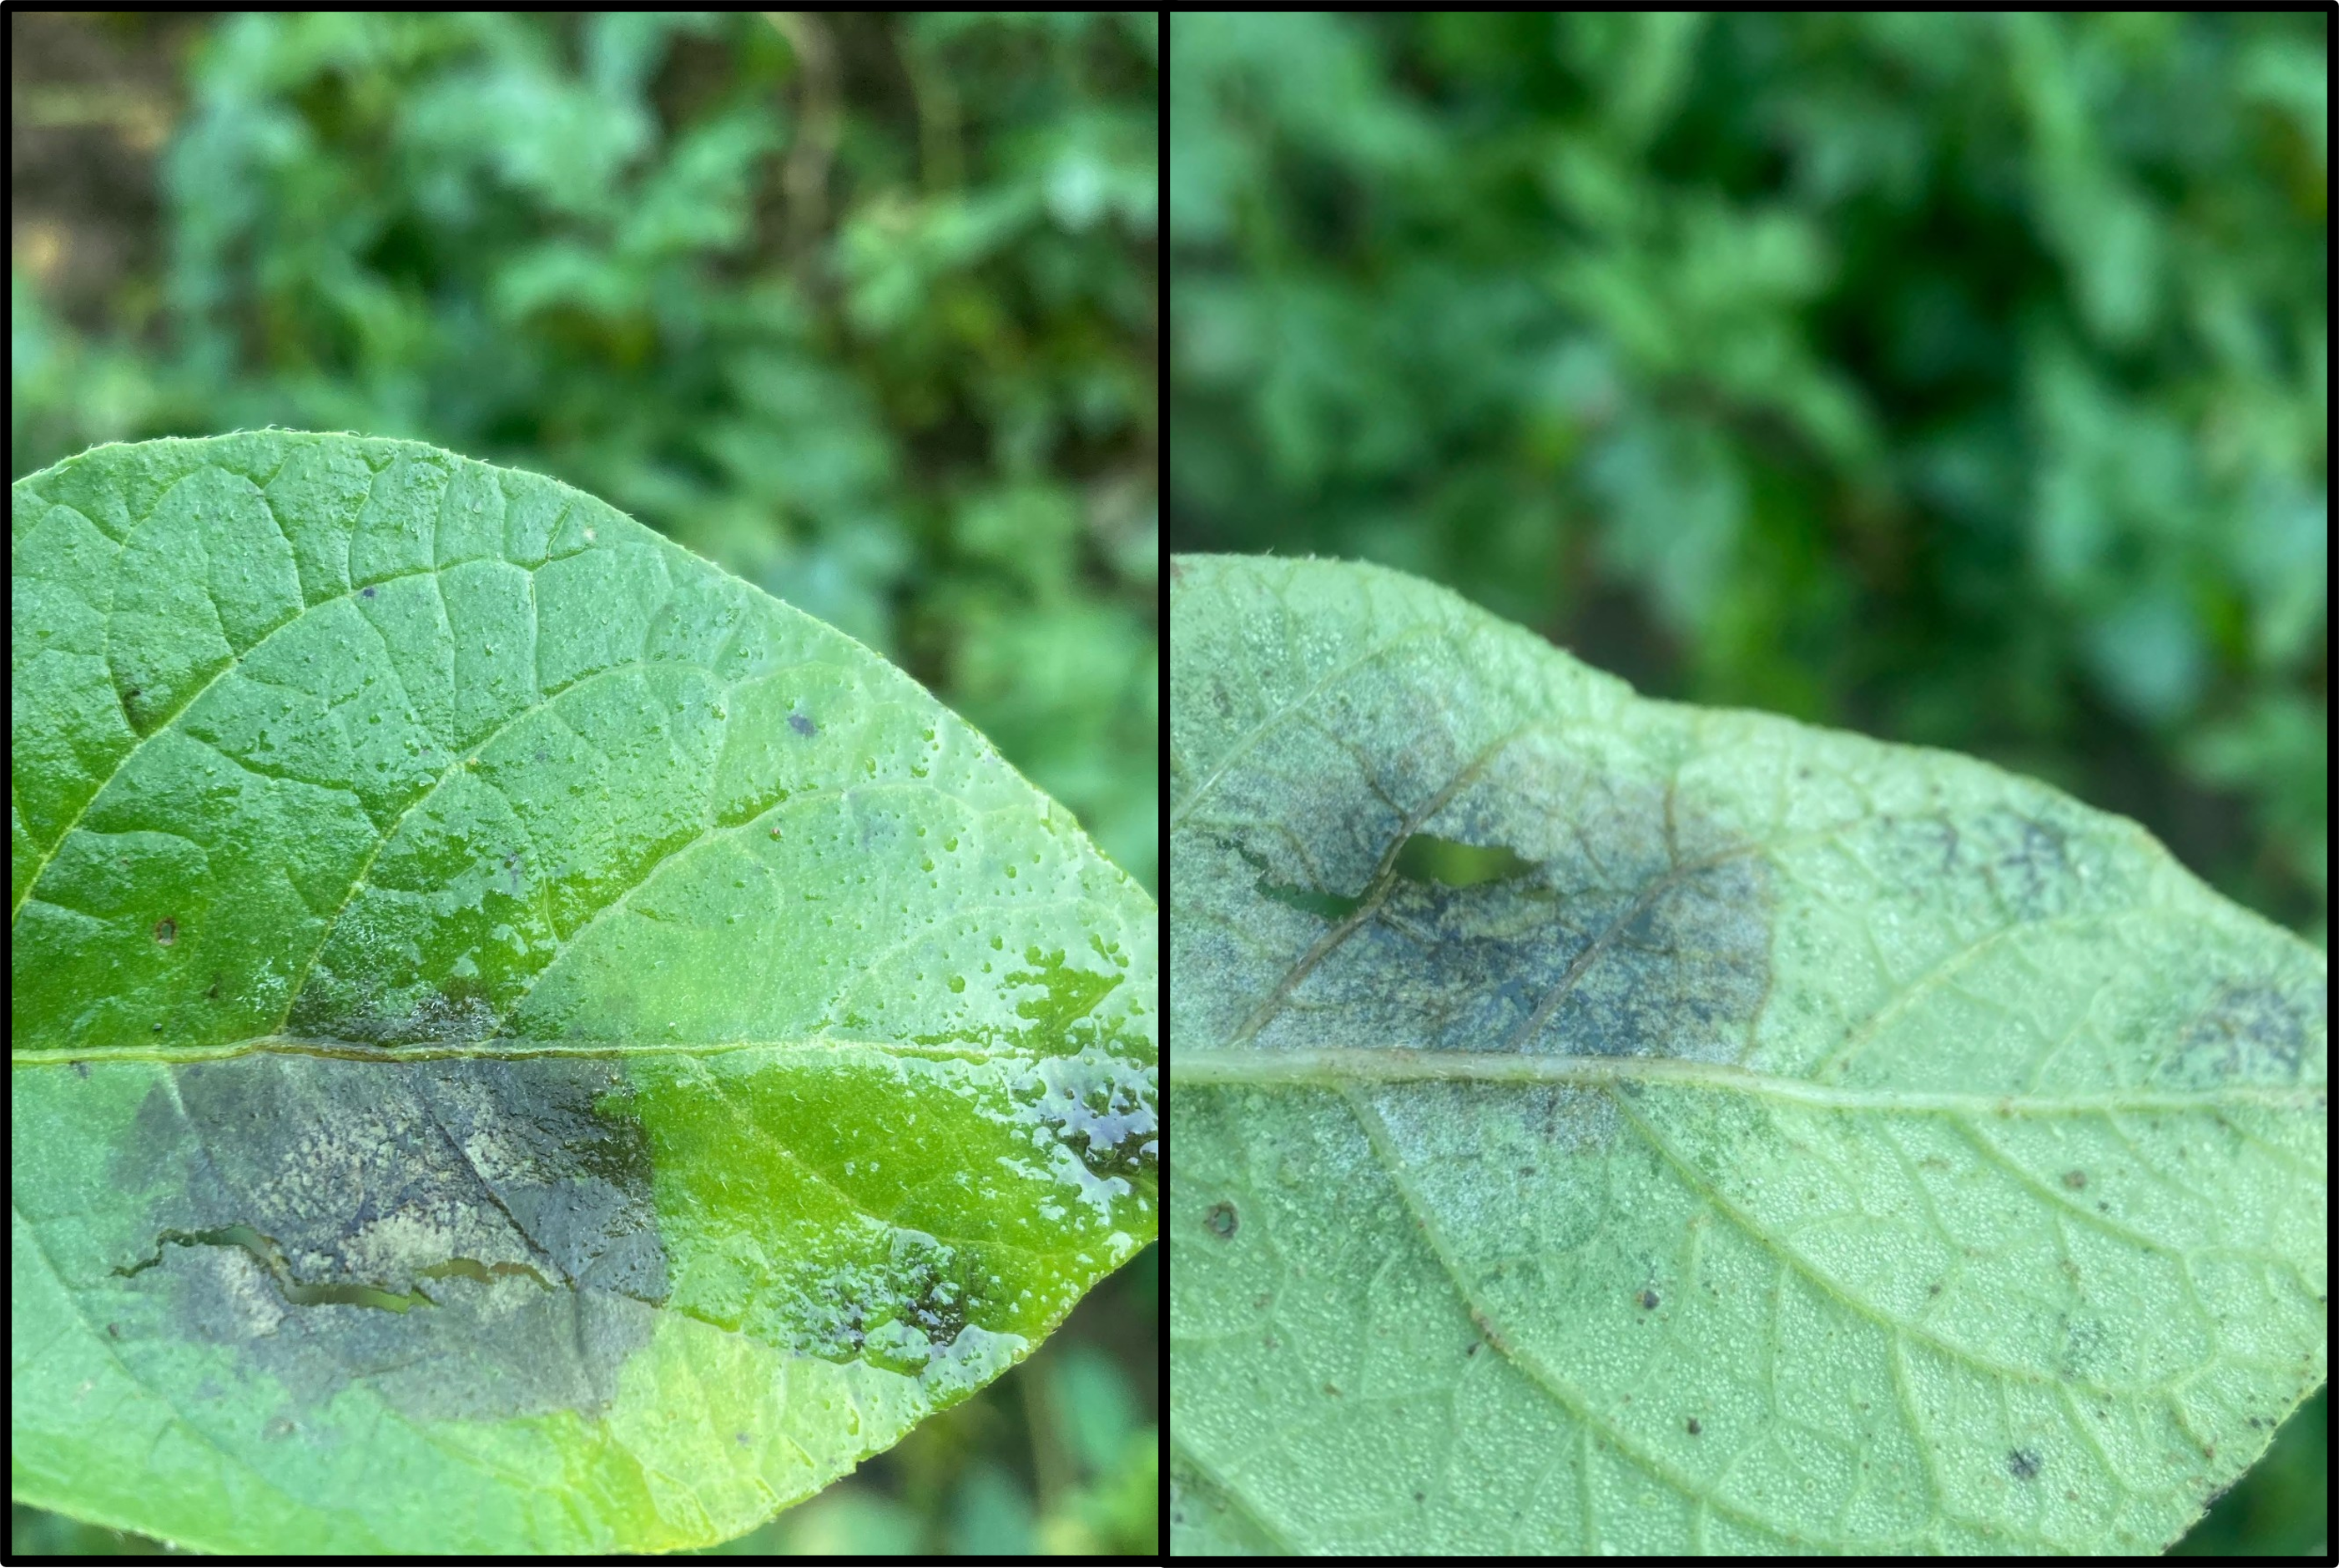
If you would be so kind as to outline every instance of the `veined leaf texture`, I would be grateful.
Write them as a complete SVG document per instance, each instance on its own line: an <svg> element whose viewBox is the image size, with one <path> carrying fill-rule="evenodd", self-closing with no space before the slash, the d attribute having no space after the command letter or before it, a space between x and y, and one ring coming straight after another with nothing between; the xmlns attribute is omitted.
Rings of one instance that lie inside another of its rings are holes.
<svg viewBox="0 0 2339 1568"><path fill-rule="evenodd" d="M12 1478L18 1499L217 1552L671 1551L737 1536L1021 1360L1091 1285L1154 1235L1156 923L1151 901L971 728L872 652L566 486L409 442L276 431L99 448L12 486Z"/></svg>
<svg viewBox="0 0 2339 1568"><path fill-rule="evenodd" d="M1177 1168L1170 1201L1172 1551L1340 1553L2146 1553L2164 1548L2250 1463L2326 1372L2326 963L2321 952L2209 892L2137 826L1981 763L1740 713L1657 703L1437 587L1383 569L1329 562L1188 556L1172 561L1171 1052Z"/></svg>

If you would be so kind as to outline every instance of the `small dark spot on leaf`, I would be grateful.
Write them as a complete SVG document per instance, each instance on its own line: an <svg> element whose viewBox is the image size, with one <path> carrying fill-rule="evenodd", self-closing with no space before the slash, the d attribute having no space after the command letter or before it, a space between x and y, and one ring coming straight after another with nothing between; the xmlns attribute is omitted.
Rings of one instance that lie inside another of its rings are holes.
<svg viewBox="0 0 2339 1568"><path fill-rule="evenodd" d="M2073 1169L2063 1173L2062 1183L2068 1188L2073 1190L2083 1189L2087 1185L2087 1178L2082 1170Z"/></svg>
<svg viewBox="0 0 2339 1568"><path fill-rule="evenodd" d="M1693 1436L1701 1435L1702 1431L1701 1424L1696 1417L1689 1417L1686 1423L1686 1429L1688 1434Z"/></svg>
<svg viewBox="0 0 2339 1568"><path fill-rule="evenodd" d="M1480 1346L1478 1342L1474 1342L1466 1348L1466 1357L1475 1356Z"/></svg>
<svg viewBox="0 0 2339 1568"><path fill-rule="evenodd" d="M1173 560L1170 566L1170 576L1173 582L1182 578L1183 569L1181 565Z"/></svg>
<svg viewBox="0 0 2339 1568"><path fill-rule="evenodd" d="M1222 1238L1229 1238L1237 1232L1239 1219L1233 1205L1222 1202L1212 1206L1206 1215L1206 1224L1212 1233Z"/></svg>
<svg viewBox="0 0 2339 1568"><path fill-rule="evenodd" d="M2008 1459L2009 1472L2016 1479L2028 1480L2035 1478L2039 1473L2041 1461L2034 1450L2018 1449L2010 1451Z"/></svg>
<svg viewBox="0 0 2339 1568"><path fill-rule="evenodd" d="M815 733L816 727L810 716L792 711L788 716L788 722L792 729L800 735L810 736Z"/></svg>
<svg viewBox="0 0 2339 1568"><path fill-rule="evenodd" d="M360 589L361 597L370 599L378 596L376 587L370 586Z"/></svg>
<svg viewBox="0 0 2339 1568"><path fill-rule="evenodd" d="M1643 1288L1639 1294L1638 1300L1641 1307L1646 1310L1653 1310L1660 1303L1660 1298L1653 1289Z"/></svg>
<svg viewBox="0 0 2339 1568"><path fill-rule="evenodd" d="M1942 1286L1937 1281L1929 1286L1928 1293L1929 1297L1937 1297L1941 1293Z"/></svg>
<svg viewBox="0 0 2339 1568"><path fill-rule="evenodd" d="M89 1069L86 1061L77 1060L72 1063L78 1077L85 1079L89 1076Z"/></svg>
<svg viewBox="0 0 2339 1568"><path fill-rule="evenodd" d="M207 991L206 995L207 999L216 1000L219 992L219 981L215 979Z"/></svg>
<svg viewBox="0 0 2339 1568"><path fill-rule="evenodd" d="M120 1329L118 1324L109 1323L105 1327L110 1337L120 1338Z"/></svg>
<svg viewBox="0 0 2339 1568"><path fill-rule="evenodd" d="M735 1442L743 1447L751 1446L751 1439L749 1434L743 1432L735 1434Z"/></svg>
<svg viewBox="0 0 2339 1568"><path fill-rule="evenodd" d="M154 929L154 939L160 945L166 946L173 945L177 938L177 927L173 919L166 917L158 922Z"/></svg>
<svg viewBox="0 0 2339 1568"><path fill-rule="evenodd" d="M1417 1491L1413 1494L1414 1500L1417 1503L1426 1501L1426 1494Z"/></svg>
<svg viewBox="0 0 2339 1568"><path fill-rule="evenodd" d="M1323 1385L1323 1391L1327 1395L1334 1397L1341 1397L1341 1391L1335 1386L1327 1382Z"/></svg>

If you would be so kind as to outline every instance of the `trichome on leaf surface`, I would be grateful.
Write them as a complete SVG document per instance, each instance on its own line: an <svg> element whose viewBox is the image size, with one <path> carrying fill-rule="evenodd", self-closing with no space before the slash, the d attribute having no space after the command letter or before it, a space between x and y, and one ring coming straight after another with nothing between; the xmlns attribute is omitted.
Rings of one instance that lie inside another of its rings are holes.
<svg viewBox="0 0 2339 1568"><path fill-rule="evenodd" d="M1172 1552L1686 1554L2153 1553L2182 1533L2326 1376L2327 970L2323 953L2210 892L2134 824L1982 764L1742 713L1655 703L1438 588L1384 569L1336 563L1189 556L1172 566L1171 1057L1179 1159L1170 1199Z"/></svg>
<svg viewBox="0 0 2339 1568"><path fill-rule="evenodd" d="M878 656L569 488L409 442L273 431L99 448L13 486L12 1476L17 1499L218 1552L671 1550L728 1539L814 1491L1017 1361L1155 1229L1155 915L1149 898L969 727Z"/></svg>

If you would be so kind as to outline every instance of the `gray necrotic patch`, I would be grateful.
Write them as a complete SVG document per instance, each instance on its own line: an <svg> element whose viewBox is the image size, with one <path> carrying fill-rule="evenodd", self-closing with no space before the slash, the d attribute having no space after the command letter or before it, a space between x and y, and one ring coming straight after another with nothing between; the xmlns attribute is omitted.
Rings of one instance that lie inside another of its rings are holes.
<svg viewBox="0 0 2339 1568"><path fill-rule="evenodd" d="M2175 1047L2159 1064L2154 1077L2162 1083L2193 1090L2240 1083L2278 1086L2297 1084L2309 1068L2319 1080L2327 1059L2327 989L2316 977L2289 976L2217 981L2178 1029Z"/></svg>
<svg viewBox="0 0 2339 1568"><path fill-rule="evenodd" d="M2016 800L1929 813L1882 813L1845 826L1836 841L1871 877L1876 899L1922 912L1927 918L1969 933L2068 918L2087 911L2122 908L2138 893L2131 863L2117 853L2091 813L2027 785Z"/></svg>
<svg viewBox="0 0 2339 1568"><path fill-rule="evenodd" d="M1252 879L1281 889L1327 877L1312 890L1343 912L1284 936L1299 946L1252 1025L1262 1047L1382 1045L1429 1050L1730 1060L1742 1053L1770 985L1774 897L1771 861L1656 775L1603 759L1549 736L1529 735L1477 764L1462 781L1416 780L1418 804L1398 793L1402 779L1377 782L1344 804L1345 820L1317 824L1324 852L1297 860L1279 829L1220 835ZM1266 895L1283 909L1301 910L1300 901Z"/></svg>
<svg viewBox="0 0 2339 1568"><path fill-rule="evenodd" d="M310 1406L362 1382L403 1413L425 1419L489 1419L607 1405L623 1362L649 1341L655 1307L666 1298L666 1264L651 1200L649 1149L638 1124L606 1109L623 1097L611 1063L569 1059L363 1061L272 1053L176 1068L140 1108L137 1135L117 1159L119 1178L129 1189L151 1193L165 1225L153 1255L118 1267L184 1337L231 1347Z"/></svg>
<svg viewBox="0 0 2339 1568"><path fill-rule="evenodd" d="M1158 1169L1160 1141L1152 1070L1099 1047L1089 1047L1075 1056L1043 1058L1017 1087L1018 1097L1054 1142L1070 1150L1096 1180L1150 1188Z"/></svg>
<svg viewBox="0 0 2339 1568"><path fill-rule="evenodd" d="M981 1257L923 1233L899 1228L892 1234L887 1257L841 1268L811 1291L802 1292L779 1320L794 1326L785 1341L792 1350L837 1363L859 1358L887 1370L915 1376L956 1344L972 1317L996 1311L999 1304L990 1300Z"/></svg>

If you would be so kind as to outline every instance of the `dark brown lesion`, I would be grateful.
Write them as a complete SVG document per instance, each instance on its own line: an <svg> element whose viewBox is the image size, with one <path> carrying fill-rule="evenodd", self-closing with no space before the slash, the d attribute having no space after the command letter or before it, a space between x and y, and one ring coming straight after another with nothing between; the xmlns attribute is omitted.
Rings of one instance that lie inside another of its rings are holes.
<svg viewBox="0 0 2339 1568"><path fill-rule="evenodd" d="M1469 1308L1470 1317L1485 1342L1498 1352L1508 1357L1515 1355L1508 1343L1483 1311L1473 1304Z"/></svg>

